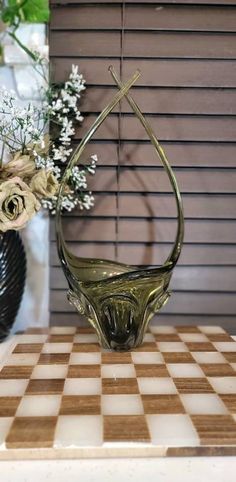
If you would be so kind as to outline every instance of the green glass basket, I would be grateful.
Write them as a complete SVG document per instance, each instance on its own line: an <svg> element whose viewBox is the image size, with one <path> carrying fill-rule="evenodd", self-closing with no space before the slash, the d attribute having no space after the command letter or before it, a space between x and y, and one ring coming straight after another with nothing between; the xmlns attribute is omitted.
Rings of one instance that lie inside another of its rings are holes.
<svg viewBox="0 0 236 482"><path fill-rule="evenodd" d="M138 70L133 77L123 85L119 80L113 68L109 67L111 74L119 90L107 107L103 110L76 149L65 171L60 188L56 214L56 227L58 254L69 286L68 299L75 307L80 315L84 315L96 330L100 343L103 347L118 351L124 351L132 349L141 344L149 322L154 315L158 312L167 301L170 295L168 289L173 270L178 260L182 248L184 232L184 220L182 202L176 179L167 159L150 126L142 114L136 103L129 94L129 90L140 75ZM145 129L158 157L161 161L172 185L176 201L178 221L177 232L175 242L170 254L165 262L161 267L145 269L109 260L77 257L69 251L64 238L62 227L61 204L63 193L72 169L79 161L86 145L105 119L124 96L125 96L135 114Z"/></svg>

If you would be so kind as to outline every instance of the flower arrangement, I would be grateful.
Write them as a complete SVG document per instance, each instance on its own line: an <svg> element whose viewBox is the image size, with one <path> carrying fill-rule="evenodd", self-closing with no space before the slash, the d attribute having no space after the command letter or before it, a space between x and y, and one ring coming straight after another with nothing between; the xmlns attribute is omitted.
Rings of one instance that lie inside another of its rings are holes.
<svg viewBox="0 0 236 482"><path fill-rule="evenodd" d="M73 65L68 80L61 86L47 86L42 93L42 103L38 105L29 104L19 107L15 93L4 88L0 90L0 136L1 146L0 169L0 233L11 229L16 230L21 230L41 207L48 209L53 215L56 206L60 180L64 171L64 165L68 160L72 152L71 142L74 135L76 124L81 123L83 118L78 108L78 102L81 97L81 92L85 90L85 80L78 70L78 66ZM80 209L89 209L94 203L94 199L87 186L87 175L94 175L98 156L94 155L83 165L74 167L68 180L62 203L62 209L69 211L78 205ZM45 60L39 58L37 65L42 67ZM46 133L50 124L50 136Z"/></svg>

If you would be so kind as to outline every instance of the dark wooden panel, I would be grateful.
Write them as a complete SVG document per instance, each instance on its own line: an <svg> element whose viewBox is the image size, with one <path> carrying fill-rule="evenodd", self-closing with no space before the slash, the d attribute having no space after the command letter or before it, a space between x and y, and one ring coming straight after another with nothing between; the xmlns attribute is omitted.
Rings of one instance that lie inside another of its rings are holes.
<svg viewBox="0 0 236 482"><path fill-rule="evenodd" d="M185 142L181 143L173 142L169 143L163 142L161 144L172 166L193 167L235 167L236 147L235 143L227 143ZM153 147L148 143L125 142L121 146L120 160L122 160L122 164L128 165L147 166L155 166L160 165L159 161ZM84 162L90 155L97 153L98 157L98 165L117 165L118 159L116 142L110 142L94 141L86 147L83 157Z"/></svg>
<svg viewBox="0 0 236 482"><path fill-rule="evenodd" d="M193 58L217 58L236 59L236 49L235 34L207 34L193 33L190 35L187 33L164 33L160 32L150 33L143 32L135 33L131 33L127 32L125 35L124 55L128 57L138 57L145 58L150 57ZM137 49L137 44L140 47Z"/></svg>
<svg viewBox="0 0 236 482"><path fill-rule="evenodd" d="M223 141L227 141L231 142L235 140L236 124L236 117L224 116L220 117L200 116L146 116L158 138L163 141ZM148 140L146 132L136 117L130 116L125 116L122 120L122 138L125 140ZM106 120L94 135L92 139L99 139L104 140L118 138L118 120L116 116L112 115L106 119ZM82 125L78 127L76 134L76 138L81 138L92 125L96 118L94 115L88 115L84 120Z"/></svg>
<svg viewBox="0 0 236 482"><path fill-rule="evenodd" d="M216 245L186 244L185 242L179 261L179 265L226 265L231 266L236 264L236 245ZM130 244L118 243L118 260L127 264L146 265L155 265L162 264L168 256L170 252L172 244L136 244L134 242ZM93 257L102 258L115 259L115 245L112 243L105 243L103 244L74 242L68 244L71 251L78 256ZM56 242L51 242L50 261L52 266L59 266L60 264L57 254Z"/></svg>
<svg viewBox="0 0 236 482"><path fill-rule="evenodd" d="M145 89L135 88L132 92L132 96L136 101L144 114L157 114L219 114L236 115L236 90L228 89L223 91L220 89L201 89L183 88L173 89L161 88ZM94 112L98 113L107 105L111 98L117 91L117 89L109 89L106 87L89 87L82 99L80 107L81 112ZM122 113L128 113L133 112L127 101L122 101ZM113 112L119 112L119 107L116 107Z"/></svg>
<svg viewBox="0 0 236 482"><path fill-rule="evenodd" d="M108 56L113 57L119 57L120 53L120 36L119 32L80 32L82 31L74 32L72 30L68 36L68 32L51 31L50 37L51 47L51 55L56 56L70 56L85 57L92 56L97 57L101 56L104 57Z"/></svg>
<svg viewBox="0 0 236 482"><path fill-rule="evenodd" d="M73 7L68 9L68 7L54 8L51 11L51 22L50 24L51 30L55 29L57 30L66 29L70 30L77 29L81 30L86 29L94 30L103 29L116 29L121 27L121 10L120 5L110 5L93 5L92 6L82 5L78 7Z"/></svg>
<svg viewBox="0 0 236 482"><path fill-rule="evenodd" d="M208 292L204 293L178 292L174 292L168 302L162 310L162 313L171 314L203 314L203 315L216 313L227 315L234 315L236 310L236 296L232 293L227 294L211 293ZM66 296L66 291L62 290L51 290L51 310L55 312L60 312L64 311L73 312L76 310L69 303Z"/></svg>
<svg viewBox="0 0 236 482"><path fill-rule="evenodd" d="M203 5L208 5L212 4L217 5L236 5L235 0L182 0L178 2L175 0L159 0L154 2L157 4L180 4L187 4L194 5L198 4ZM100 1L90 0L50 0L51 5L70 5L79 4L77 5L86 4L118 4L122 3L121 0L104 0ZM144 4L143 0L126 0L126 4L140 4L138 3ZM153 3L153 0L145 0L145 3Z"/></svg>
<svg viewBox="0 0 236 482"><path fill-rule="evenodd" d="M156 59L155 61L138 59L138 60L129 59L124 61L124 77L126 78L132 75L138 67L141 71L141 75L135 85L147 86L200 87L236 87L236 61L228 60L221 61L217 60L172 60ZM88 84L95 85L115 85L108 70L109 65L113 65L116 70L119 71L120 59L89 59L73 57L69 58L56 58L51 55L52 73L55 82L60 82L66 80L71 69L71 64L79 64L80 70L83 74Z"/></svg>
<svg viewBox="0 0 236 482"><path fill-rule="evenodd" d="M95 205L89 212L76 209L71 212L70 216L94 217L99 216L104 216L106 217L117 216L118 211L120 217L167 217L171 218L176 217L176 205L174 195L170 194L165 194L161 195L144 193L144 195L139 194L120 194L119 197L115 194L103 194L97 193L95 197ZM236 219L236 212L235 208L236 202L236 196L232 195L228 196L224 195L198 195L186 194L182 196L184 208L185 218L216 219Z"/></svg>
<svg viewBox="0 0 236 482"><path fill-rule="evenodd" d="M204 31L235 31L236 25L236 10L233 8L228 8L193 6L189 7L180 5L176 8L176 6L168 5L159 6L154 3L153 5L137 6L127 6L125 13L125 24L127 29L145 29L149 30L153 29L174 30L180 30L193 31L197 30Z"/></svg>
<svg viewBox="0 0 236 482"><path fill-rule="evenodd" d="M119 241L140 242L173 242L176 234L176 220L167 220L161 219L157 221L139 220L131 219L133 220L119 220ZM211 221L187 220L185 223L185 241L196 243L234 243L236 236L236 225L235 221ZM96 220L86 220L70 218L65 218L64 223L66 240L71 241L75 240L86 241L116 241L115 220L98 219ZM51 226L51 239L55 240L54 226Z"/></svg>
<svg viewBox="0 0 236 482"><path fill-rule="evenodd" d="M182 193L190 192L197 193L201 192L206 193L236 193L236 170L230 169L220 171L220 175L218 170L204 169L199 168L193 169L182 168L175 171L179 186ZM127 192L173 192L167 175L163 169L152 167L148 169L140 167L133 169L122 167L120 168L119 183L120 191ZM117 175L114 168L110 167L106 168L101 168L97 169L96 175L89 180L89 188L95 191L105 191L112 192L117 191Z"/></svg>
<svg viewBox="0 0 236 482"><path fill-rule="evenodd" d="M236 43L234 34L194 33L190 35L187 33L169 33L157 32L153 33L145 32L125 32L124 53L125 57L153 58L157 57L184 58L209 58L236 59ZM51 42L51 55L55 56L100 57L120 57L120 36L119 32L86 32L75 32L71 31L69 35L65 32L52 31L50 36Z"/></svg>
<svg viewBox="0 0 236 482"><path fill-rule="evenodd" d="M236 292L236 271L235 267L193 267L176 266L171 282L171 287L174 291L178 290L189 291L198 291L203 292L207 291L232 292ZM52 267L50 274L51 289L67 289L67 281L61 268Z"/></svg>
<svg viewBox="0 0 236 482"><path fill-rule="evenodd" d="M204 31L235 31L236 25L236 12L234 8L228 8L193 6L189 7L179 5L177 9L176 6L167 5L163 6L152 4L153 5L139 6L132 6L126 5L125 14L125 24L127 29L142 29L153 30L157 29L166 30L180 30L193 31L197 30ZM77 29L81 30L86 29L117 29L121 28L121 8L119 4L112 6L101 4L99 5L80 5L69 9L66 7L56 8L51 11L51 29L66 29L70 30Z"/></svg>

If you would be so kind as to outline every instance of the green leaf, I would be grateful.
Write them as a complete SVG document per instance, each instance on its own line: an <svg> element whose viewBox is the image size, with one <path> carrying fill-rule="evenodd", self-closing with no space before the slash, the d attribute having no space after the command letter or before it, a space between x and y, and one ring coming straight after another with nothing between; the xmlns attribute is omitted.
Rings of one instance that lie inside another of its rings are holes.
<svg viewBox="0 0 236 482"><path fill-rule="evenodd" d="M45 23L49 21L49 9L48 0L9 0L8 5L2 12L2 18L3 22L13 25L16 20L23 22L36 23Z"/></svg>

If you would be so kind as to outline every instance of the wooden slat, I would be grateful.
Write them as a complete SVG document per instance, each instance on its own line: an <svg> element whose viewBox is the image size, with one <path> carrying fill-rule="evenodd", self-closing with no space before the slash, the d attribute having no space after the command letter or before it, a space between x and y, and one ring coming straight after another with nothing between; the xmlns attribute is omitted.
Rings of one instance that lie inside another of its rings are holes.
<svg viewBox="0 0 236 482"><path fill-rule="evenodd" d="M169 194L160 195L156 194L143 194L120 194L118 201L115 194L96 194L95 201L95 206L88 212L76 209L69 214L73 216L83 216L88 217L103 216L108 217L113 216L117 216L117 202L118 204L119 216L124 217L162 217L167 218L176 217L176 203L173 195ZM236 202L236 196L214 195L211 196L202 194L204 195L182 195L185 218L216 219L236 219L236 212L235 208Z"/></svg>
<svg viewBox="0 0 236 482"><path fill-rule="evenodd" d="M146 5L145 9L141 6L131 5L126 5L125 14L125 24L127 29L168 30L189 30L193 31L197 30L204 31L235 31L236 27L236 12L234 8L188 6L179 5L178 7L170 5L161 6L156 3L151 5ZM59 30L64 29L72 30L77 29L81 30L86 29L120 29L122 24L121 15L121 7L119 4L111 6L102 4L100 5L81 5L68 9L67 7L55 8L51 13L52 17L51 28Z"/></svg>
<svg viewBox="0 0 236 482"><path fill-rule="evenodd" d="M193 33L190 35L187 33L169 33L157 32L153 33L145 32L126 32L124 44L124 56L128 57L149 58L156 58L161 57L168 58L198 58L207 59L209 58L236 59L236 48L235 35L230 33L222 34ZM52 31L50 36L51 40L51 55L55 56L100 57L120 57L120 36L119 32L105 32L107 31L92 32L71 31L69 36L66 32Z"/></svg>
<svg viewBox="0 0 236 482"><path fill-rule="evenodd" d="M172 142L171 143L163 142L161 144L172 166L193 167L235 167L236 148L234 143L226 143L186 142L182 143ZM154 149L150 143L136 143L131 141L121 144L120 158L123 165L152 166L156 166L160 164ZM96 153L98 156L98 166L111 165L117 165L118 161L117 148L116 142L110 142L94 141L87 146L82 159L85 162L88 157Z"/></svg>
<svg viewBox="0 0 236 482"><path fill-rule="evenodd" d="M173 242L176 234L176 220L164 220L162 219L154 221L131 219L133 220L119 220L119 241L151 242ZM185 223L185 241L193 243L234 243L236 236L236 225L235 221L211 221L187 220ZM77 240L84 241L115 241L116 237L115 220L108 220L104 219L96 220L84 220L69 218L64 219L65 238L69 241ZM54 226L51 226L51 240L55 240Z"/></svg>
<svg viewBox="0 0 236 482"><path fill-rule="evenodd" d="M230 169L221 171L208 169L188 169L183 168L175 171L179 186L182 193L190 192L195 193L236 193L236 170ZM121 167L119 177L119 182L120 192L140 192L144 193L153 192L173 192L167 175L162 169L153 167L148 169L140 167L133 169ZM96 176L89 179L89 188L95 191L104 191L113 192L118 190L116 170L111 167L97 169Z"/></svg>
<svg viewBox="0 0 236 482"><path fill-rule="evenodd" d="M171 287L174 291L178 290L189 291L198 291L203 292L207 291L232 292L236 292L236 271L235 267L193 267L177 266L174 271L171 282ZM53 267L50 273L50 281L52 289L67 289L68 285L67 281L61 268Z"/></svg>
<svg viewBox="0 0 236 482"><path fill-rule="evenodd" d="M204 293L178 292L173 293L168 302L162 310L162 313L171 314L202 314L202 315L218 313L223 315L234 315L236 310L236 296L232 293L224 293L220 295L219 293L212 293L206 292ZM55 312L60 312L65 311L70 312L74 312L75 310L69 303L66 296L66 291L62 290L51 290L51 310Z"/></svg>
<svg viewBox="0 0 236 482"><path fill-rule="evenodd" d="M236 115L236 90L230 89L223 90L219 89L204 89L180 88L176 89L158 88L154 88L149 90L145 88L135 88L132 92L132 96L139 106L143 114L203 114ZM98 113L107 105L111 98L117 91L117 89L110 89L103 87L89 87L82 99L80 106L80 110L85 113L88 112L94 112ZM127 101L122 101L122 113L130 113L132 110ZM119 112L119 107L116 107L112 112Z"/></svg>
<svg viewBox="0 0 236 482"><path fill-rule="evenodd" d="M175 0L159 0L154 2L157 4L180 4L188 4L193 5L191 4L210 5L212 4L217 5L236 5L235 0L180 0L179 2ZM70 5L79 4L77 5L86 4L120 4L123 2L120 0L103 0L99 1L91 0L50 0L51 5ZM138 3L144 4L143 0L126 0L126 4L140 4ZM150 3L154 3L153 0L145 0L145 3L149 4Z"/></svg>
<svg viewBox="0 0 236 482"><path fill-rule="evenodd" d="M196 266L203 265L226 265L231 266L236 264L236 245L218 245L188 244L184 243L183 249L179 261L179 265L192 265ZM173 245L169 244L135 244L135 242L130 244L118 243L118 260L124 263L136 265L155 265L162 264L167 258ZM96 244L96 242L92 243L73 242L68 244L69 249L78 256L113 259L115 259L115 243ZM60 262L57 253L56 242L51 242L50 261L52 266L60 266Z"/></svg>
<svg viewBox="0 0 236 482"><path fill-rule="evenodd" d="M146 116L160 141L212 141L231 142L235 140L236 124L236 117L224 116L220 117L200 116ZM146 132L136 117L130 116L124 116L121 123L122 129L122 138L125 140L137 140L139 141L148 139ZM118 136L118 118L113 115L108 117L94 135L93 139L105 140L110 139L115 140ZM95 115L88 115L84 120L82 124L77 129L75 138L80 139L86 133L96 119Z"/></svg>
<svg viewBox="0 0 236 482"><path fill-rule="evenodd" d="M135 85L145 86L188 87L236 87L236 61L228 60L224 60L223 65L221 60L174 60L156 59L154 63L151 59L144 60L140 59L136 60L130 59L123 62L124 79L131 76L138 67L141 71L141 75ZM67 80L72 64L78 64L88 84L93 85L115 85L108 71L108 67L112 64L118 72L121 64L119 59L89 59L74 57L69 58L63 57L60 58L54 57L51 52L52 75L55 82L61 82Z"/></svg>

